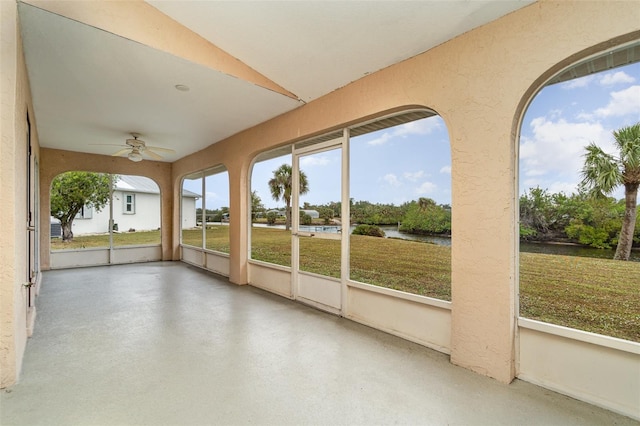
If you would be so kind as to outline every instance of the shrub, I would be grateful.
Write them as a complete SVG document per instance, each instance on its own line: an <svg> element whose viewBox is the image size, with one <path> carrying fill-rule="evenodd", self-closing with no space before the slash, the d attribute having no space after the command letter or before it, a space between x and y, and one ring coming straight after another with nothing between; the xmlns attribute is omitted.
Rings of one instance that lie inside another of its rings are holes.
<svg viewBox="0 0 640 426"><path fill-rule="evenodd" d="M311 216L302 211L300 211L300 224L303 225L310 225L312 224L312 220Z"/></svg>
<svg viewBox="0 0 640 426"><path fill-rule="evenodd" d="M323 219L323 223L326 225L329 225L334 216L334 212L331 208L325 207L321 207L319 208L318 209L320 218Z"/></svg>
<svg viewBox="0 0 640 426"><path fill-rule="evenodd" d="M351 234L356 235L361 235L377 237L386 237L384 232L379 226L362 224L357 226L356 227Z"/></svg>
<svg viewBox="0 0 640 426"><path fill-rule="evenodd" d="M409 206L400 226L400 231L405 232L419 234L451 234L451 211L429 199L424 199L423 206L416 202L412 202Z"/></svg>
<svg viewBox="0 0 640 426"><path fill-rule="evenodd" d="M521 224L519 230L520 238L527 240L531 238L536 236L537 234L536 230L534 229Z"/></svg>
<svg viewBox="0 0 640 426"><path fill-rule="evenodd" d="M277 217L277 214L274 212L268 212L266 216L268 226L269 225L274 225L276 221Z"/></svg>

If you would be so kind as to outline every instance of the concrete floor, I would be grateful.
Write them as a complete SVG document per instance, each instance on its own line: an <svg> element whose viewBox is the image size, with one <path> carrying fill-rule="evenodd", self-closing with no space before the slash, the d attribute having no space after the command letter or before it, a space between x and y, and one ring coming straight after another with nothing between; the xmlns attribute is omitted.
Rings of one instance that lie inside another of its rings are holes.
<svg viewBox="0 0 640 426"><path fill-rule="evenodd" d="M447 356L367 327L313 309L251 287L230 285L226 280L176 261L45 272L38 307L35 335L28 342L21 379L18 385L0 392L0 425L183 425L236 424L281 425L289 424L354 425L388 424L437 425L572 425L639 424L632 420L518 380L507 386L450 364Z"/></svg>

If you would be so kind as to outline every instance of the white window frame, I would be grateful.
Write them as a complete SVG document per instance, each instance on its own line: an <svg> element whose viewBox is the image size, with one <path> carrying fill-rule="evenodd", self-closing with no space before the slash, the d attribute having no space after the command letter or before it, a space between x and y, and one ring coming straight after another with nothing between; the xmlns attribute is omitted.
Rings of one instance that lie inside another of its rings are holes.
<svg viewBox="0 0 640 426"><path fill-rule="evenodd" d="M76 219L92 219L93 208L90 206L84 205L77 214L75 218Z"/></svg>
<svg viewBox="0 0 640 426"><path fill-rule="evenodd" d="M123 214L131 215L135 214L135 193L123 193ZM131 202L128 202L128 197L130 196L131 198ZM129 205L131 206L131 210L126 209Z"/></svg>

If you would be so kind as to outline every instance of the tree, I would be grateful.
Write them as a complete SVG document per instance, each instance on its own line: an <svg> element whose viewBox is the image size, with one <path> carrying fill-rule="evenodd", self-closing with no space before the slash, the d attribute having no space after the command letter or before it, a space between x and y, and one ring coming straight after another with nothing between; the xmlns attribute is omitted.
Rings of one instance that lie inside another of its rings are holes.
<svg viewBox="0 0 640 426"><path fill-rule="evenodd" d="M63 234L63 241L70 241L73 239L72 224L76 216L84 206L93 208L98 211L108 204L110 197L110 190L117 179L116 177L112 178L109 174L85 172L67 172L59 175L53 180L51 188L50 207L51 215L60 221Z"/></svg>
<svg viewBox="0 0 640 426"><path fill-rule="evenodd" d="M617 244L622 224L622 219L625 209L624 200L618 201L612 197L589 197L579 194L571 196L574 199L580 199L577 197L582 197L579 208L573 209L570 222L565 229L566 234L569 238L578 240L579 243L591 246L597 248L609 249L613 244Z"/></svg>
<svg viewBox="0 0 640 426"><path fill-rule="evenodd" d="M334 216L334 212L332 208L325 206L320 206L322 207L318 207L319 217L324 220L323 221L324 225L329 225Z"/></svg>
<svg viewBox="0 0 640 426"><path fill-rule="evenodd" d="M254 221L258 212L262 212L264 210L264 206L262 205L262 201L258 194L256 190L251 191L251 218L252 222Z"/></svg>
<svg viewBox="0 0 640 426"><path fill-rule="evenodd" d="M405 215L401 222L400 231L405 232L419 234L451 234L451 211L446 209L429 198L421 198L417 201L412 201L408 206Z"/></svg>
<svg viewBox="0 0 640 426"><path fill-rule="evenodd" d="M286 212L286 230L290 230L291 220L291 208L292 176L293 174L291 165L286 164L282 164L279 168L273 171L274 177L268 181L272 197L276 201L282 200L285 202ZM299 172L299 194L306 194L309 190L309 188L306 174L302 171Z"/></svg>
<svg viewBox="0 0 640 426"><path fill-rule="evenodd" d="M615 144L619 152L617 157L605 152L593 142L586 147L585 161L582 171L583 180L580 185L594 196L600 196L611 194L616 187L623 185L625 189L625 211L614 259L621 260L629 260L633 240L637 211L637 194L640 183L640 122L613 132Z"/></svg>
<svg viewBox="0 0 640 426"><path fill-rule="evenodd" d="M299 213L299 223L302 225L311 225L312 223L312 217L302 210L300 210Z"/></svg>
<svg viewBox="0 0 640 426"><path fill-rule="evenodd" d="M427 211L437 206L434 200L430 199L431 198L420 197L418 200L418 205L421 211Z"/></svg>

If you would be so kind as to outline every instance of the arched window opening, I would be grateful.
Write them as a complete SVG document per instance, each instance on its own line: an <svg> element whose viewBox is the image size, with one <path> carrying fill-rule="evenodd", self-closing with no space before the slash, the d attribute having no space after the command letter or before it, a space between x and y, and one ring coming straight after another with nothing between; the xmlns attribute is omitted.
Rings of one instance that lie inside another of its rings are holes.
<svg viewBox="0 0 640 426"><path fill-rule="evenodd" d="M61 250L156 245L161 244L161 200L159 186L151 179L143 176L121 175L75 171L60 174L53 180L51 188L51 251Z"/></svg>
<svg viewBox="0 0 640 426"><path fill-rule="evenodd" d="M445 300L451 300L451 158L448 134L444 121L438 116L420 111L422 115L393 117L394 121L379 121L352 129L350 144L350 280Z"/></svg>
<svg viewBox="0 0 640 426"><path fill-rule="evenodd" d="M541 89L529 105L522 122L519 156L520 263L519 290L519 313L522 317L629 340L640 341L640 242L640 220L636 214L631 248L627 253L629 260L614 260L624 225L624 217L630 211L624 200L637 212L637 201L630 202L624 188L633 166L640 175L640 139L632 139L640 133L640 43L634 43L585 60L560 73ZM627 173L622 180L607 182L606 178Z"/></svg>
<svg viewBox="0 0 640 426"><path fill-rule="evenodd" d="M296 267L302 274L313 274L447 300L451 299L451 156L447 129L440 117L430 110L414 110L379 119L261 154L254 163L251 182L252 208L251 259L291 267L293 253L297 259ZM293 212L294 204L287 198L292 191L283 182L292 185L291 173L296 168L292 158L292 149L298 160L300 195L297 214ZM297 220L298 238L292 241L291 224ZM348 232L348 251L340 241L344 232ZM297 249L292 250L292 244L297 241Z"/></svg>

